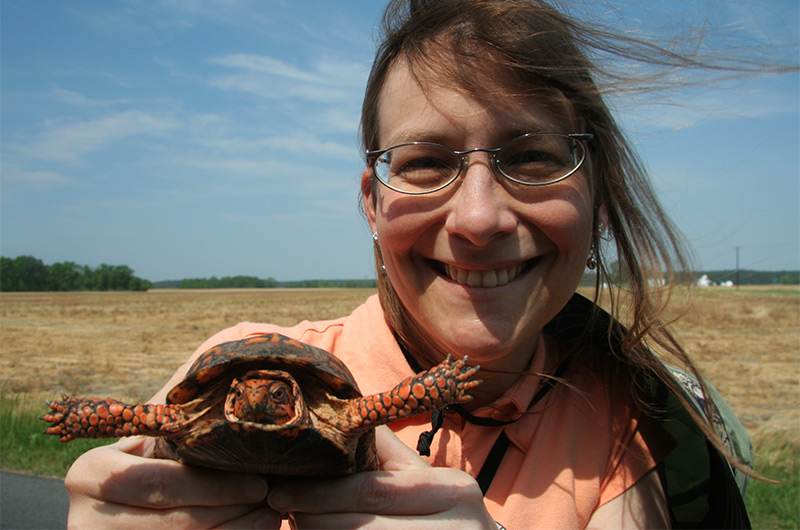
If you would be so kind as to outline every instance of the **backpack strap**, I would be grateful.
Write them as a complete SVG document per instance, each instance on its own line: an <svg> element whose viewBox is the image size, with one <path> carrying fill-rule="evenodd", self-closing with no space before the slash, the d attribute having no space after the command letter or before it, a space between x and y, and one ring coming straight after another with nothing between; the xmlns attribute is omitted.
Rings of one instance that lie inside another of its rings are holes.
<svg viewBox="0 0 800 530"><path fill-rule="evenodd" d="M661 428L644 436L664 436L672 439L675 443L660 465L659 473L668 502L673 528L751 528L743 499L748 477L732 466L722 454L710 443L677 396L652 372L635 369L634 374L641 388L646 389L644 397L655 410L660 412L656 418ZM620 348L626 329L584 296L575 294L568 304L544 330L568 348L592 347L601 354L611 355L618 363L627 364ZM708 393L704 397L699 382L686 372L672 367L667 367L671 375L678 382L684 397L712 425L730 453L748 466L752 466L752 447L748 434L726 402L710 384L706 383Z"/></svg>
<svg viewBox="0 0 800 530"><path fill-rule="evenodd" d="M674 528L751 528L743 498L748 476L732 466L724 456L709 442L676 395L669 390L661 383L659 406L665 413L661 423L664 433L675 441L674 449L665 457L660 470ZM709 418L729 452L739 458L744 464L752 465L752 447L746 431L719 394L707 382L709 393L705 400L701 399L700 386L694 378L683 372L670 367L669 371L678 374L676 380L680 383L684 396L702 416ZM727 409L731 413L724 416L718 412Z"/></svg>

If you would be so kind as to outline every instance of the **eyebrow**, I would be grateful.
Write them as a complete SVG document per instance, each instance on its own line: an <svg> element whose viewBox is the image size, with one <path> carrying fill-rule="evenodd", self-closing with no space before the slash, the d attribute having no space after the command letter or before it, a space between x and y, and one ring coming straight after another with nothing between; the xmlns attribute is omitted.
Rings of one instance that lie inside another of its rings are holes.
<svg viewBox="0 0 800 530"><path fill-rule="evenodd" d="M389 146L412 142L428 142L447 145L448 140L448 136L452 136L452 133L445 133L424 129L412 128L414 129L407 129L392 137L391 142L389 142Z"/></svg>
<svg viewBox="0 0 800 530"><path fill-rule="evenodd" d="M412 128L403 130L391 138L391 142L387 144L385 148L411 142L428 142L447 146L452 148L453 140L459 135L452 131L439 131L420 128ZM509 140L528 133L543 132L575 133L581 131L563 130L563 127L555 126L551 121L546 123L542 121L535 123L532 121L526 121L525 125L516 125L502 131L500 139L495 146L472 146L469 148L476 147L489 147L487 148L499 147Z"/></svg>

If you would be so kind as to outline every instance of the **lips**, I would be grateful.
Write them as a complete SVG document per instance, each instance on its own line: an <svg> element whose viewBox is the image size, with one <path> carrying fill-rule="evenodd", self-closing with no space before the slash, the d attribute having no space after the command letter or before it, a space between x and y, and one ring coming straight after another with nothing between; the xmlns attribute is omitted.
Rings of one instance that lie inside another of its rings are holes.
<svg viewBox="0 0 800 530"><path fill-rule="evenodd" d="M445 274L452 280L460 284L472 287L479 287L488 288L504 286L518 277L530 268L531 262L527 262L510 267L491 270L471 270L461 269L454 266L445 264L444 269Z"/></svg>

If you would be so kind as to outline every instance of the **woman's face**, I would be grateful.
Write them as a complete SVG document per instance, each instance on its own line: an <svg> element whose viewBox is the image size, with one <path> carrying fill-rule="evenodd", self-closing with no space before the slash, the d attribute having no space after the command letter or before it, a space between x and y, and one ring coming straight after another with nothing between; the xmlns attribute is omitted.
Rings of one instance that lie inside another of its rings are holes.
<svg viewBox="0 0 800 530"><path fill-rule="evenodd" d="M457 356L468 354L471 361L486 367L525 368L543 327L570 299L583 273L591 242L593 202L589 182L591 167L588 157L579 171L563 181L540 187L515 188L491 171L488 153L470 153L468 168L447 188L427 195L407 195L373 184L371 168L363 171L362 188L368 221L378 240L387 276L408 312L434 343ZM482 101L462 91L430 84L424 92L402 60L393 65L382 89L378 106L378 137L381 149L412 140L440 143L458 151L478 147L494 148L519 135L536 131L581 132L566 99L561 112L554 114L535 104L521 104L519 99L494 102Z"/></svg>

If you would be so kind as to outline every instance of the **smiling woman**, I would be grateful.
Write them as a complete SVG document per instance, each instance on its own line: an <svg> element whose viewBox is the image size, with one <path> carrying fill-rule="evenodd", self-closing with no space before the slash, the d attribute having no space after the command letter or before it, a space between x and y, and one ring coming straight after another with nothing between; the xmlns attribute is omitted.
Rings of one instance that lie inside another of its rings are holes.
<svg viewBox="0 0 800 530"><path fill-rule="evenodd" d="M659 205L641 167L614 120L597 85L589 45L670 68L697 63L695 59L584 27L541 0L392 0L386 12L383 37L367 85L361 118L365 164L361 178L362 207L372 232L380 292L344 318L285 327L247 321L210 337L164 388L173 386L202 351L221 343L273 331L330 351L345 362L365 395L435 366L452 354L480 366L480 383L467 404L450 406L425 418L407 418L376 431L379 470L326 479L283 481L277 477L242 477L229 473L189 470L172 462L155 461L150 441L125 442L89 453L76 462L66 480L73 500L71 524L98 526L144 518L186 526L279 525L283 515L296 527L423 526L586 528L747 527L741 494L746 478L737 470L748 464L749 440L718 394L704 382L659 317L663 309L657 288L686 266L681 240ZM606 281L614 303L611 315L575 292L586 267L598 270L598 298ZM628 279L630 304L624 312L609 277L611 257L617 257ZM165 389L153 401L164 402Z"/></svg>
<svg viewBox="0 0 800 530"><path fill-rule="evenodd" d="M530 361L531 345L537 343L543 326L567 303L583 273L591 242L594 207L589 179L591 163L579 169L569 178L543 186L527 186L499 175L498 164L486 154L474 151L461 165L460 178L447 188L421 195L373 187L373 168L365 170L362 186L367 217L376 239L386 287L390 284L404 311L420 325L426 348L437 347L443 352L463 352L487 370L494 369L519 374ZM431 79L413 74L407 61L399 60L384 80L378 108L378 137L383 145L391 146L413 134L426 141L432 138L454 148L466 150L506 144L521 130L533 133L544 131L578 132L574 114L567 104L560 113L551 112L534 100L521 107L514 98L487 101L453 88L438 86ZM485 381L480 392L507 388L509 380ZM482 72L487 87L498 72ZM498 275L506 280L500 286Z"/></svg>

